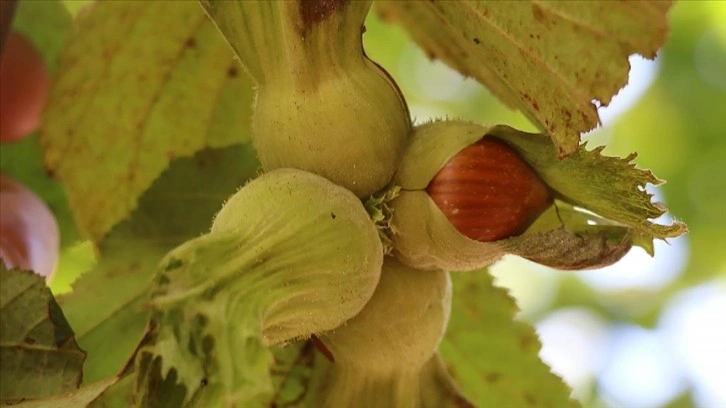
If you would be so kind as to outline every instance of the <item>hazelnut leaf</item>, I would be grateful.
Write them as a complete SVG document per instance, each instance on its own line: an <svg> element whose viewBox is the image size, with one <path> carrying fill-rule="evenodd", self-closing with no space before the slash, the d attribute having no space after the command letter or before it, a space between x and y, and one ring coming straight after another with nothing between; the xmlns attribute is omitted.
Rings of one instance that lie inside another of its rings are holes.
<svg viewBox="0 0 726 408"><path fill-rule="evenodd" d="M466 76L474 77L505 103L521 110L544 131L551 135L560 158L574 153L578 147L580 133L594 128L600 122L594 101L598 100L600 106L607 106L613 96L627 83L629 67L628 56L637 53L652 59L665 40L667 32L666 14L672 1L646 2L556 2L530 1L508 2L448 0L444 1L400 1L378 2L377 7L382 19L394 21L403 26L432 59L440 59Z"/></svg>
<svg viewBox="0 0 726 408"><path fill-rule="evenodd" d="M11 405L15 408L44 408L48 407L61 408L67 408L90 407L98 399L100 395L119 381L118 376L112 376L96 382L82 387L70 392L61 394L57 394L49 397L25 401Z"/></svg>
<svg viewBox="0 0 726 408"><path fill-rule="evenodd" d="M96 2L77 19L77 29L61 55L59 70L45 111L41 141L45 151L45 165L64 185L81 233L97 242L136 207L138 198L163 171L174 157L188 156L208 146L219 147L247 140L249 133L247 119L251 116L252 81L238 66L231 49L195 2L182 2L172 7L162 2Z"/></svg>
<svg viewBox="0 0 726 408"><path fill-rule="evenodd" d="M649 171L637 168L632 162L637 155L634 153L625 158L602 156L603 146L588 151L585 144L580 145L576 152L562 160L558 159L553 143L546 135L522 132L507 126L500 125L489 129L488 134L501 138L510 144L535 170L561 200L595 213L608 220L633 229L632 243L643 247L649 254L653 254L653 239L663 239L679 236L687 231L685 224L675 221L670 225L655 224L652 220L668 212L661 204L651 202L652 195L645 190L647 184L658 185L663 183Z"/></svg>
<svg viewBox="0 0 726 408"><path fill-rule="evenodd" d="M522 407L531 406L554 407L576 407L580 405L569 399L570 390L538 357L540 342L534 329L525 323L513 320L517 310L515 302L504 289L494 286L492 277L484 270L465 273L452 274L453 285L452 312L446 334L440 346L440 351L451 373L467 397L480 407Z"/></svg>
<svg viewBox="0 0 726 408"><path fill-rule="evenodd" d="M45 282L44 278L30 271L6 268L5 264L0 260L0 400L2 404L45 397L77 389L82 379L82 367L87 353L78 346L72 329Z"/></svg>

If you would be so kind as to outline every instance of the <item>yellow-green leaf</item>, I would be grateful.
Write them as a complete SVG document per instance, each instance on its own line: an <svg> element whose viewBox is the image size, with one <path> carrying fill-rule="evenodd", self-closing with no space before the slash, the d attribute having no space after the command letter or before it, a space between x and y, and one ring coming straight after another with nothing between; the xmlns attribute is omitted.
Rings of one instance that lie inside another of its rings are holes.
<svg viewBox="0 0 726 408"><path fill-rule="evenodd" d="M4 263L0 260L0 403L6 403L45 397L59 393L75 390L79 386L82 375L81 369L87 354L78 347L73 332L61 310L45 284L44 278L31 272L16 269L8 270Z"/></svg>
<svg viewBox="0 0 726 408"><path fill-rule="evenodd" d="M196 2L147 2L97 2L79 17L77 29L61 56L59 71L48 102L42 127L46 166L64 184L81 232L96 242L136 207L137 199L151 184L175 157L188 156L206 147L220 147L249 139L248 124L253 96L251 79L239 68L230 48Z"/></svg>
<svg viewBox="0 0 726 408"><path fill-rule="evenodd" d="M667 31L666 15L672 1L623 2L605 1L546 1L538 0L507 2L460 0L433 1L385 1L377 3L380 16L402 25L431 58L440 59L466 76L474 77L507 104L520 109L553 138L560 157L572 154L578 147L580 133L594 128L600 120L593 99L605 106L627 82L629 69L628 56L636 53L654 59L657 49L665 42Z"/></svg>
<svg viewBox="0 0 726 408"><path fill-rule="evenodd" d="M493 286L492 277L485 271L452 274L454 292L453 297L452 311L446 335L440 347L441 352L455 378L465 394L478 407L578 407L577 403L569 399L569 389L538 357L540 342L533 328L524 323L513 321L517 309L513 300L503 289Z"/></svg>
<svg viewBox="0 0 726 408"><path fill-rule="evenodd" d="M88 406L106 390L117 382L120 378L113 376L80 388L69 393L55 395L51 397L23 402L12 407L17 408L45 408L49 407L58 408L76 408Z"/></svg>

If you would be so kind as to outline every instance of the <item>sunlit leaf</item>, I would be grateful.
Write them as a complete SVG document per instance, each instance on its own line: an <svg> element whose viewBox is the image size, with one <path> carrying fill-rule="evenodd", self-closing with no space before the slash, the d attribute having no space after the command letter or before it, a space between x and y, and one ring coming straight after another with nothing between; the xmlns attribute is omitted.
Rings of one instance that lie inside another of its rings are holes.
<svg viewBox="0 0 726 408"><path fill-rule="evenodd" d="M256 174L258 164L251 146L243 145L217 150L206 150L190 158L177 159L143 196L138 207L128 220L118 225L100 245L100 260L93 270L84 275L73 287L73 292L58 299L77 333L78 341L89 354L84 369L84 381L88 383L116 374L129 359L144 334L149 315L144 305L157 264L165 253L177 245L208 230L213 216L222 207L222 202L236 191L248 179Z"/></svg>
<svg viewBox="0 0 726 408"><path fill-rule="evenodd" d="M637 53L653 59L666 38L667 30L666 14L671 5L670 1L627 2L595 1L566 2L537 0L508 2L457 0L440 1L378 1L378 9L382 18L400 23L432 59L440 59L466 76L474 77L507 104L520 109L553 138L560 157L574 153L579 143L579 134L595 127L600 122L595 105L608 105L612 97L627 83L629 67L628 56Z"/></svg>
<svg viewBox="0 0 726 408"><path fill-rule="evenodd" d="M95 399L88 405L88 408L127 408L134 405L133 404L132 392L135 379L135 374L130 374L123 378L106 389Z"/></svg>
<svg viewBox="0 0 726 408"><path fill-rule="evenodd" d="M58 393L74 390L80 385L82 375L81 368L86 356L85 352L78 347L72 330L42 277L31 272L14 269L9 271L1 261L0 264L0 401L7 402L45 397Z"/></svg>
<svg viewBox="0 0 726 408"><path fill-rule="evenodd" d="M577 403L568 399L570 392L561 379L551 373L549 367L538 358L540 342L533 328L524 323L513 321L517 306L503 289L493 286L491 275L483 271L478 272L453 273L454 288L452 311L447 332L441 346L441 352L451 372L466 395L479 407L577 407Z"/></svg>
<svg viewBox="0 0 726 408"><path fill-rule="evenodd" d="M172 5L162 1L143 2L98 2L79 16L77 29L61 56L60 69L51 93L44 119L42 138L46 167L62 181L82 233L96 242L136 207L138 198L151 184L175 157L188 156L208 146L218 147L249 140L248 123L252 100L252 82L238 67L231 50L196 2L179 2Z"/></svg>
<svg viewBox="0 0 726 408"><path fill-rule="evenodd" d="M114 376L80 388L70 393L56 395L51 397L19 403L12 407L19 408L45 408L49 407L58 408L73 408L86 407L96 399L99 395L118 381L118 378Z"/></svg>

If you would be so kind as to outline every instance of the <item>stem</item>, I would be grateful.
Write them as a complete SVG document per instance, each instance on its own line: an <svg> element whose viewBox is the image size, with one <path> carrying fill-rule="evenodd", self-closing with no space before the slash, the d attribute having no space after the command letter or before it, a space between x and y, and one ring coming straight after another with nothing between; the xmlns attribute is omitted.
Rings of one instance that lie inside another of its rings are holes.
<svg viewBox="0 0 726 408"><path fill-rule="evenodd" d="M364 59L361 40L361 29L370 6L371 1L319 0L306 0L263 2L245 0L227 1L201 0L202 5L221 31L251 75L262 85L269 82L302 90L316 87L319 82L331 75L348 75L347 62L362 63Z"/></svg>

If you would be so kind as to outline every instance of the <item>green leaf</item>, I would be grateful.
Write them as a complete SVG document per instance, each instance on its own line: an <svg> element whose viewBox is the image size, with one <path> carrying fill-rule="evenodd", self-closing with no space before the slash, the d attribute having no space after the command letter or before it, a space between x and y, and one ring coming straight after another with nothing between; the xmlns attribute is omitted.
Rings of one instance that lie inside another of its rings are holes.
<svg viewBox="0 0 726 408"><path fill-rule="evenodd" d="M134 404L132 397L133 385L136 377L133 373L124 377L105 390L95 399L87 407L96 408L127 408L133 406Z"/></svg>
<svg viewBox="0 0 726 408"><path fill-rule="evenodd" d="M491 276L485 271L452 274L454 288L452 311L447 332L440 349L450 371L466 395L479 407L577 407L577 403L569 399L569 389L538 357L540 342L533 328L524 323L513 320L517 310L514 300L502 289L494 286Z"/></svg>
<svg viewBox="0 0 726 408"><path fill-rule="evenodd" d="M635 53L654 59L657 49L664 43L667 33L666 14L672 2L612 2L598 1L586 2L528 1L509 2L449 0L445 1L393 1L376 3L381 17L401 24L432 59L439 59L463 74L475 78L504 102L523 111L544 131L551 135L561 157L574 153L578 147L580 133L594 128L600 121L593 99L603 106L608 105L613 97L627 82L629 69L628 56Z"/></svg>
<svg viewBox="0 0 726 408"><path fill-rule="evenodd" d="M114 376L80 388L72 392L65 394L57 395L47 398L23 402L12 406L16 408L45 408L49 407L58 408L76 408L89 406L103 392L120 380Z"/></svg>
<svg viewBox="0 0 726 408"><path fill-rule="evenodd" d="M86 356L85 352L78 347L72 330L42 277L31 272L14 269L9 271L1 261L0 264L0 401L5 402L46 397L58 393L74 390L79 386L82 376L81 369Z"/></svg>
<svg viewBox="0 0 726 408"><path fill-rule="evenodd" d="M208 230L213 216L221 207L222 203L250 178L256 174L258 166L252 147L248 144L219 149L208 149L190 158L175 159L167 170L142 197L138 207L129 219L118 225L99 246L100 258L95 268L81 277L70 294L60 297L59 301L76 331L79 344L90 353L84 368L84 382L89 383L117 373L129 359L144 335L149 316L148 310L143 307L158 263L165 253L177 245Z"/></svg>
<svg viewBox="0 0 726 408"><path fill-rule="evenodd" d="M40 53L51 74L55 74L58 70L58 56L61 52L73 30L73 23L72 18L62 2L57 0L43 1L19 1L13 20L13 30L20 33L31 42Z"/></svg>
<svg viewBox="0 0 726 408"><path fill-rule="evenodd" d="M42 140L47 168L64 184L81 233L97 242L136 207L138 198L162 172L173 158L191 155L207 146L220 147L249 140L248 119L251 114L252 82L238 67L230 48L196 2L178 2L171 8L167 2L98 2L79 16L77 29L61 56L60 69L49 98L42 127Z"/></svg>

